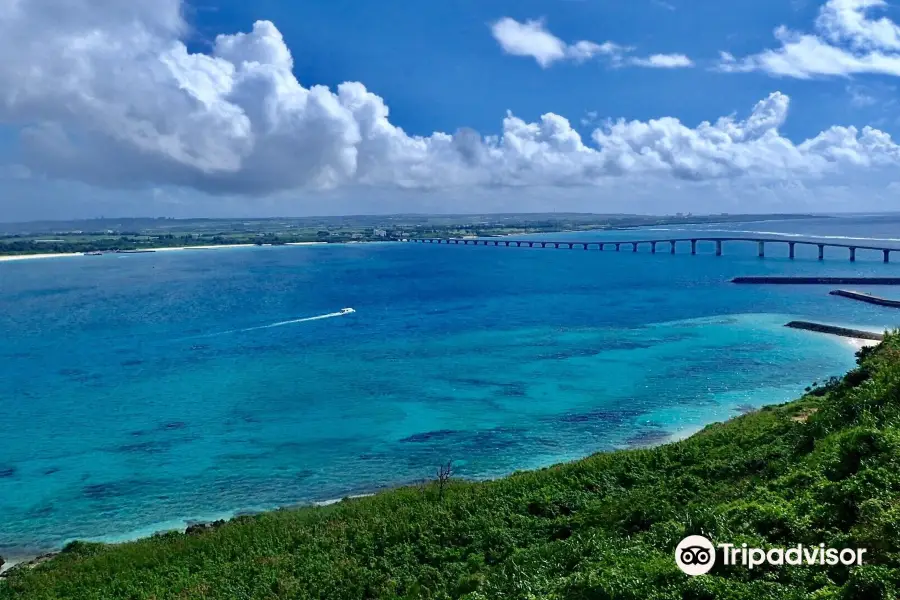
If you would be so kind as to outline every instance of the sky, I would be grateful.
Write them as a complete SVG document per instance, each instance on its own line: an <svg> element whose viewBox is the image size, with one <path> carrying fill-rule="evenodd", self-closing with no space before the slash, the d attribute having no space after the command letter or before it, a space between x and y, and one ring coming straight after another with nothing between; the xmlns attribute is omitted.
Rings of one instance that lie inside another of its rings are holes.
<svg viewBox="0 0 900 600"><path fill-rule="evenodd" d="M289 1L285 0L0 0L0 221L116 216L268 216L418 212L442 213L562 211L672 214L676 212L849 212L897 210L900 191L900 104L900 6L880 0L629 0L460 0L452 3L352 0Z"/></svg>

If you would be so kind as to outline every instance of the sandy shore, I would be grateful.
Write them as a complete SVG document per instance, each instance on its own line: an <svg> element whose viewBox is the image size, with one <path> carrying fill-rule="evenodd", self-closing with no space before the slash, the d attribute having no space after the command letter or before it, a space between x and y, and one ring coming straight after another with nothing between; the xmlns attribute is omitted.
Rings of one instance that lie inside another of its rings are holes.
<svg viewBox="0 0 900 600"><path fill-rule="evenodd" d="M269 247L272 245L258 246L255 244L221 244L219 245L207 245L153 248L139 249L143 252L161 252L187 250L202 249L206 249L210 250L217 249L235 248L258 247ZM17 261L31 259L58 258L86 256L88 253L80 252L75 253L56 253L0 256L0 262ZM282 244L288 246L305 246L326 244L327 242L294 242ZM103 254L117 254L114 252L110 251Z"/></svg>
<svg viewBox="0 0 900 600"><path fill-rule="evenodd" d="M13 255L8 255L0 256L0 262L7 262L31 259L57 258L83 256L83 253L52 253L50 254Z"/></svg>
<svg viewBox="0 0 900 600"><path fill-rule="evenodd" d="M855 349L858 350L864 347L877 346L880 342L873 340L861 339L853 338L846 338L846 342L850 345Z"/></svg>

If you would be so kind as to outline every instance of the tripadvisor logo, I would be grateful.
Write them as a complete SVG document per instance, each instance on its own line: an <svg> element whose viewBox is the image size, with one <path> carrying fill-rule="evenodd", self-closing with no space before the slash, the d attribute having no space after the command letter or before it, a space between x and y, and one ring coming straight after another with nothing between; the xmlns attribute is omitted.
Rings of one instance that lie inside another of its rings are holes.
<svg viewBox="0 0 900 600"><path fill-rule="evenodd" d="M763 564L776 565L808 565L833 566L839 564L849 566L862 564L862 558L867 549L845 549L826 548L824 543L814 546L805 546L801 544L788 548L773 548L766 550L759 548L751 548L746 544L737 545L725 543L715 545L704 536L694 535L684 538L675 549L675 560L678 567L685 573L692 576L702 575L709 572L717 562L717 553L723 565L740 565L752 569Z"/></svg>
<svg viewBox="0 0 900 600"><path fill-rule="evenodd" d="M675 555L676 564L685 573L692 576L702 575L710 571L716 562L716 556L715 549L711 541L702 536L693 535L685 538L676 546Z"/></svg>

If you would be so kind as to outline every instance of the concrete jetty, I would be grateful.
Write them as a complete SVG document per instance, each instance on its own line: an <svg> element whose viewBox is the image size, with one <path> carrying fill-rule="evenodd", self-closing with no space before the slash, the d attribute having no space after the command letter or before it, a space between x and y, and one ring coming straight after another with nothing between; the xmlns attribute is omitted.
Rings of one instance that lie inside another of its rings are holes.
<svg viewBox="0 0 900 600"><path fill-rule="evenodd" d="M830 291L830 295L838 296L886 307L900 308L900 301L883 298L869 294L855 291L838 289Z"/></svg>
<svg viewBox="0 0 900 600"><path fill-rule="evenodd" d="M781 276L740 276L732 279L732 283L743 284L833 284L840 285L844 284L857 285L900 285L900 277L803 277Z"/></svg>
<svg viewBox="0 0 900 600"><path fill-rule="evenodd" d="M852 329L805 321L791 321L785 325L785 327L835 335L850 338L882 341L885 335L868 331Z"/></svg>

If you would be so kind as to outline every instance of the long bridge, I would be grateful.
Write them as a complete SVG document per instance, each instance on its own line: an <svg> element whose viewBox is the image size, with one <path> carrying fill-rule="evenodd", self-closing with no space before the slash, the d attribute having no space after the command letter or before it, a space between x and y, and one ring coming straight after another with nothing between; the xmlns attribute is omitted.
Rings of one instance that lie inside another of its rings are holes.
<svg viewBox="0 0 900 600"><path fill-rule="evenodd" d="M715 256L722 256L724 242L756 243L758 247L758 257L765 257L766 244L787 244L790 258L795 258L795 248L799 245L814 246L818 248L818 260L824 260L826 248L837 248L847 250L851 262L856 261L856 250L882 251L884 263L890 262L890 252L900 252L900 247L893 248L889 247L790 239L737 237L699 237L610 241L601 240L591 241L535 240L531 239L519 240L503 238L425 238L407 238L400 241L412 243L495 246L512 247L582 249L587 250L594 247L603 252L606 247L614 247L616 251L630 247L632 252L637 252L640 246L649 246L651 253L656 253L658 246L669 247L669 252L675 255L677 243L690 243L691 254L697 254L697 247L699 242L710 242L715 244Z"/></svg>

